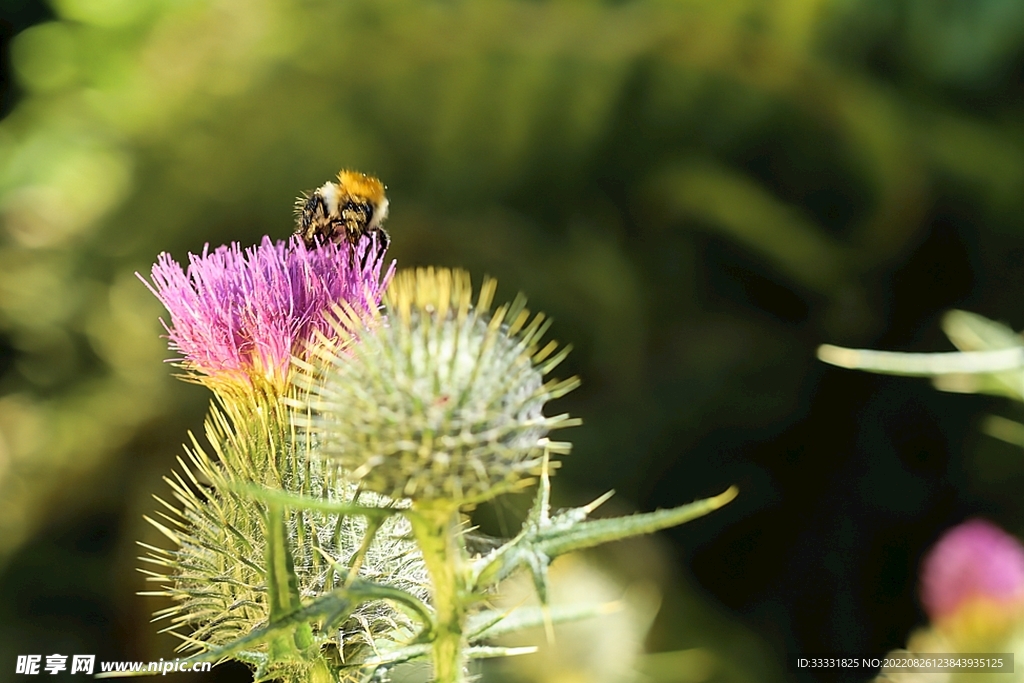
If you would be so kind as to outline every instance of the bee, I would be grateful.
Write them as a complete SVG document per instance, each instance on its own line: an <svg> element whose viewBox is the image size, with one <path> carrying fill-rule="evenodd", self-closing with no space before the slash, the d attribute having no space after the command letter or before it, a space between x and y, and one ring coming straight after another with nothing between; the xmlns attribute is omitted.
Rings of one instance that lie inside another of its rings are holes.
<svg viewBox="0 0 1024 683"><path fill-rule="evenodd" d="M339 245L344 241L354 246L363 235L376 235L380 245L386 249L390 243L390 235L381 227L388 214L388 200L385 195L385 186L375 177L351 170L341 170L337 177L337 182L329 181L322 186L296 199L296 227L295 234L301 236L307 247L312 247L317 243L333 242Z"/></svg>

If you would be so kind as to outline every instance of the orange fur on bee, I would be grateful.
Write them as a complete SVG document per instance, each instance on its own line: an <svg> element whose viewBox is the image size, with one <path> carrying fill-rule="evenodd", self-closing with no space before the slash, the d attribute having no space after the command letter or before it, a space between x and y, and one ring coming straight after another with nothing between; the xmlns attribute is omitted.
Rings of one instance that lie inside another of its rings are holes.
<svg viewBox="0 0 1024 683"><path fill-rule="evenodd" d="M343 170L338 173L338 183L342 191L349 195L366 199L377 204L383 201L385 196L385 186L378 178L354 171Z"/></svg>

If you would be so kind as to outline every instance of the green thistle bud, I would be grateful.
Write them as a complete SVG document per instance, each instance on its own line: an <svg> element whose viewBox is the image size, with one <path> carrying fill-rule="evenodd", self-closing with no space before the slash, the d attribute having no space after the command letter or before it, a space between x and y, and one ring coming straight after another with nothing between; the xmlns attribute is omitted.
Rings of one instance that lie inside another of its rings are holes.
<svg viewBox="0 0 1024 683"><path fill-rule="evenodd" d="M542 313L531 318L522 296L490 313L496 282L486 279L474 306L469 274L464 271L432 268L398 272L384 296L387 320L371 319L353 328L349 313L338 329L356 329L351 346L326 356L319 369L308 368L305 377L312 417L306 422L319 437L321 451L337 460L363 488L394 497L465 502L487 499L516 486L540 470L544 452L567 453L571 444L548 440L550 430L579 423L565 415L547 417L542 413L546 401L563 395L578 385L578 379L545 382L544 376L566 357L568 346L557 353L557 343L539 344L549 325Z"/></svg>
<svg viewBox="0 0 1024 683"><path fill-rule="evenodd" d="M168 624L164 630L181 638L180 651L202 654L244 637L269 623L273 611L268 599L267 524L266 505L246 492L252 485L332 503L387 507L392 503L372 493L357 493L355 485L339 479L335 467L308 452L309 445L303 438L283 432L289 416L279 403L265 402L246 411L212 408L206 426L206 437L214 451L211 457L194 438L180 473L168 479L176 505L158 498L165 510L149 521L175 544L171 549L142 544L150 553L141 559L158 571L141 570L161 587L142 594L170 598L175 604L157 612L154 618ZM360 578L387 584L425 600L428 581L423 561L411 539L408 521L400 515L386 517L367 546L367 520L360 516L346 516L314 510L292 511L286 524L287 544L294 559L294 580L302 600L309 601L347 584L355 556L363 554L355 569ZM255 666L259 679L271 678L293 683L310 680L310 669L326 661L335 672L374 653L377 639L399 637L414 632L415 624L384 601L363 603L349 618L326 629L322 622L313 623L311 633L315 655L296 660L275 658L264 643L234 656ZM358 677L358 665L349 672Z"/></svg>

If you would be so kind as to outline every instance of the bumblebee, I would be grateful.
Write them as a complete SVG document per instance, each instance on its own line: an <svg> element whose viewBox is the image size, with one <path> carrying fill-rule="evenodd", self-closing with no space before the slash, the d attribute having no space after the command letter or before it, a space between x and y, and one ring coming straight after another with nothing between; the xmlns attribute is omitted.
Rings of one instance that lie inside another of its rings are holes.
<svg viewBox="0 0 1024 683"><path fill-rule="evenodd" d="M341 170L337 177L337 182L329 181L322 186L296 200L296 227L295 234L300 236L308 247L327 242L356 244L362 236L375 234L381 246L386 249L390 243L390 237L381 225L388 215L388 200L385 195L385 186L375 177L349 170Z"/></svg>

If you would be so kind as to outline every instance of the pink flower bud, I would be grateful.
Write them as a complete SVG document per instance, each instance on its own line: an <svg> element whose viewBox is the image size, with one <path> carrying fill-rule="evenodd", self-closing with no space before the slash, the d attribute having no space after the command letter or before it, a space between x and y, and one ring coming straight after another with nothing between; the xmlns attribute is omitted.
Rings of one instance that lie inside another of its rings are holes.
<svg viewBox="0 0 1024 683"><path fill-rule="evenodd" d="M982 602L992 607L1010 611L1019 606L1024 598L1024 547L1017 539L990 522L976 518L967 521L946 532L927 554L923 561L921 575L921 599L926 611L933 622L940 622L954 615L968 604Z"/></svg>

